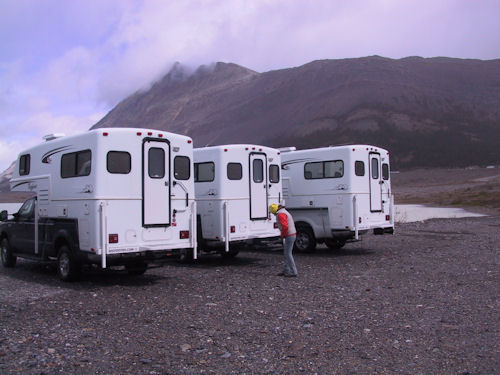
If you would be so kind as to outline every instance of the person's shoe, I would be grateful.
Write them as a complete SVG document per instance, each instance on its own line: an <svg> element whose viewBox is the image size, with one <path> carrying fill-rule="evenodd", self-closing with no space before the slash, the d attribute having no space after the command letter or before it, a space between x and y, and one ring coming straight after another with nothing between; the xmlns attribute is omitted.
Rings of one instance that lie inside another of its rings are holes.
<svg viewBox="0 0 500 375"><path fill-rule="evenodd" d="M297 274L284 274L285 277L297 277Z"/></svg>
<svg viewBox="0 0 500 375"><path fill-rule="evenodd" d="M282 272L281 272L276 275L277 276L287 276Z"/></svg>

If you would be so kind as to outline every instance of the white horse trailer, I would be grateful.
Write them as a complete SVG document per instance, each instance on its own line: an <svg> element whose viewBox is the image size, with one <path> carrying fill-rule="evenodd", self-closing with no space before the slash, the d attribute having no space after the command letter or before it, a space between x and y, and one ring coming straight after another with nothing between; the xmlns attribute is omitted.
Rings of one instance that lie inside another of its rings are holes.
<svg viewBox="0 0 500 375"><path fill-rule="evenodd" d="M275 219L270 217L268 207L270 203L277 203L281 201L282 188L280 176L280 152L272 148L254 145L226 145L194 149L194 171L196 199L198 214L198 241L199 251L220 252L223 256L230 257L237 254L237 250L234 245L238 242L253 239L261 239L280 236Z"/></svg>
<svg viewBox="0 0 500 375"><path fill-rule="evenodd" d="M32 203L33 210L17 214L16 221L24 223L24 232L8 236L8 231L1 233L7 251L13 256L22 256L42 260L57 260L60 278L71 279L78 275L81 263L98 263L104 268L110 265L124 265L130 273L141 274L146 270L148 262L178 249L191 248L196 253L196 212L192 171L193 153L193 143L189 137L156 130L123 128L111 128L94 130L78 135L65 137L47 136L46 142L20 153L11 183L11 191L32 191L37 197Z"/></svg>
<svg viewBox="0 0 500 375"><path fill-rule="evenodd" d="M287 208L294 218L297 229L297 239L295 243L297 251L313 251L318 243L325 243L329 248L339 249L348 241L358 240L360 235L372 230L376 234L393 233L394 223L394 204L390 181L389 152L379 147L367 145L352 145L302 150L298 151L293 147L281 149L282 165L283 195Z"/></svg>

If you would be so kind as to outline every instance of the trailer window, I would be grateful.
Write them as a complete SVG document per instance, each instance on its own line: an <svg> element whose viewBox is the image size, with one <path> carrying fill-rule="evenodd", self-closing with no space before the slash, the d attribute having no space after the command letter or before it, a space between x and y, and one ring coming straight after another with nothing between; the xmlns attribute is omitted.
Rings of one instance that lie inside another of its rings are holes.
<svg viewBox="0 0 500 375"><path fill-rule="evenodd" d="M365 174L365 165L363 161L355 161L355 175L358 176L364 176Z"/></svg>
<svg viewBox="0 0 500 375"><path fill-rule="evenodd" d="M277 183L280 181L280 177L279 173L280 169L278 165L272 164L269 167L269 178L271 183Z"/></svg>
<svg viewBox="0 0 500 375"><path fill-rule="evenodd" d="M90 175L91 169L91 150L85 150L83 151L75 152L62 155L61 162L61 178L67 178L85 176Z"/></svg>
<svg viewBox="0 0 500 375"><path fill-rule="evenodd" d="M315 162L305 163L304 168L304 175L305 179L311 179L334 178L338 178L343 177L344 171L344 164L342 160L334 160L336 161L331 161Z"/></svg>
<svg viewBox="0 0 500 375"><path fill-rule="evenodd" d="M203 163L195 163L194 167L195 173L195 182L209 182L214 181L215 175L215 166L213 162L207 162Z"/></svg>
<svg viewBox="0 0 500 375"><path fill-rule="evenodd" d="M263 165L263 161L260 159L254 159L253 162L253 180L255 183L259 183L263 182L264 178L264 173L263 175L264 170Z"/></svg>
<svg viewBox="0 0 500 375"><path fill-rule="evenodd" d="M174 177L179 180L188 180L190 177L190 161L189 157L183 156L176 156L174 159Z"/></svg>
<svg viewBox="0 0 500 375"><path fill-rule="evenodd" d="M372 158L371 160L372 178L374 179L378 179L379 177L379 166L378 159L376 158Z"/></svg>
<svg viewBox="0 0 500 375"><path fill-rule="evenodd" d="M383 163L382 166L382 176L384 180L389 180L390 174L389 169L389 165L387 163Z"/></svg>
<svg viewBox="0 0 500 375"><path fill-rule="evenodd" d="M109 151L107 154L107 169L109 173L116 174L126 174L130 173L131 169L131 156L128 152L116 151Z"/></svg>
<svg viewBox="0 0 500 375"><path fill-rule="evenodd" d="M163 148L152 147L148 151L148 173L150 178L156 179L160 179L164 178L165 174L165 153Z"/></svg>
<svg viewBox="0 0 500 375"><path fill-rule="evenodd" d="M238 163L228 163L227 166L227 178L230 180L238 180L242 179L242 164Z"/></svg>
<svg viewBox="0 0 500 375"><path fill-rule="evenodd" d="M24 154L26 155L21 155L19 163L19 175L28 175L30 172L30 154Z"/></svg>

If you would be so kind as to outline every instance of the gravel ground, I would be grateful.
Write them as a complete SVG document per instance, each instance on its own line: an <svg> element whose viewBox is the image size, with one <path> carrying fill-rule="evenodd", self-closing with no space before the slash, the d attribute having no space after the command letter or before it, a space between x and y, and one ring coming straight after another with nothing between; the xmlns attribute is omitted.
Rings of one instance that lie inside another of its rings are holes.
<svg viewBox="0 0 500 375"><path fill-rule="evenodd" d="M345 250L334 253L322 247L315 254L294 254L300 277L284 278L275 275L281 270L282 258L278 247L243 251L233 260L223 261L218 257L206 257L192 265L180 265L173 259L139 277L131 277L119 270L109 271L87 270L80 282L66 283L58 280L54 267L21 260L15 269L0 269L0 374L382 374L499 374L499 270L500 216L402 223L394 236L365 236L363 241L346 245Z"/></svg>

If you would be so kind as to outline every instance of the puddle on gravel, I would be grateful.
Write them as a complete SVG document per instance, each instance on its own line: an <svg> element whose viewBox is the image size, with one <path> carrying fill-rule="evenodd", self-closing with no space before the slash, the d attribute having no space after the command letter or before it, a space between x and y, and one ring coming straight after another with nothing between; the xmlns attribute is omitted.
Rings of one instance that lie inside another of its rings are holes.
<svg viewBox="0 0 500 375"><path fill-rule="evenodd" d="M421 205L405 204L403 205L395 205L395 221L400 223L422 221L435 218L451 218L474 217L486 216L482 214L473 213L460 208L452 208L432 207Z"/></svg>

